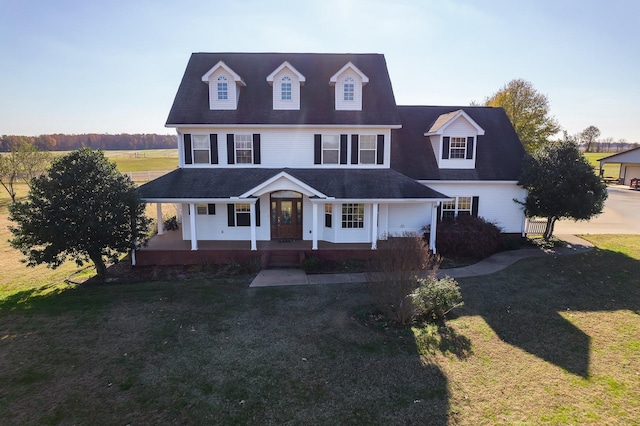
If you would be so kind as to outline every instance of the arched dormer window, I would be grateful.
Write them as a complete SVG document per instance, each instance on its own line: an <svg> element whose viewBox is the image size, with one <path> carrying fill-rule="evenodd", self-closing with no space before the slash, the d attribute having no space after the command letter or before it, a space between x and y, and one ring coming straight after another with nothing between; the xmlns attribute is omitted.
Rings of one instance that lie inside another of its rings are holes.
<svg viewBox="0 0 640 426"><path fill-rule="evenodd" d="M220 100L227 100L228 98L228 85L227 78L224 76L220 76L217 80L217 99Z"/></svg>
<svg viewBox="0 0 640 426"><path fill-rule="evenodd" d="M291 78L287 76L286 76L282 78L281 83L281 100L291 100L292 98L292 85Z"/></svg>
<svg viewBox="0 0 640 426"><path fill-rule="evenodd" d="M350 77L348 77L344 80L343 91L343 100L346 101L353 101L354 99L355 87L354 79Z"/></svg>

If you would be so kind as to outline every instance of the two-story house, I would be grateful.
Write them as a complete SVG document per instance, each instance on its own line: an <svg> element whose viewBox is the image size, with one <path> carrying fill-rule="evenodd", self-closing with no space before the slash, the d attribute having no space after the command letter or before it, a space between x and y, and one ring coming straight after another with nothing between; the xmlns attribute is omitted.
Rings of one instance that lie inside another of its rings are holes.
<svg viewBox="0 0 640 426"><path fill-rule="evenodd" d="M191 56L165 126L178 131L179 169L139 187L143 201L158 204L158 218L162 218L162 203L178 204L182 240L189 241L191 251L202 250L202 243L216 241L258 252L262 243L273 241L305 241L309 250L358 243L373 251L385 237L430 228L430 246L434 251L438 220L464 214L478 215L496 223L506 233L522 233L524 224L523 210L512 200L525 198L524 190L516 185L524 150L502 108L460 107L397 106L383 54L196 53Z"/></svg>

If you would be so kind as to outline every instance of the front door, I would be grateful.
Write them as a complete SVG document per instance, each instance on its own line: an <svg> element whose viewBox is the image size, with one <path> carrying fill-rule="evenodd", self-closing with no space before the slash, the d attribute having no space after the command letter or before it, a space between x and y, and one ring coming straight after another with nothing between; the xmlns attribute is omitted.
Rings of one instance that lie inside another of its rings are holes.
<svg viewBox="0 0 640 426"><path fill-rule="evenodd" d="M272 198L271 205L271 235L272 239L302 239L302 202L301 198L294 199L292 198Z"/></svg>

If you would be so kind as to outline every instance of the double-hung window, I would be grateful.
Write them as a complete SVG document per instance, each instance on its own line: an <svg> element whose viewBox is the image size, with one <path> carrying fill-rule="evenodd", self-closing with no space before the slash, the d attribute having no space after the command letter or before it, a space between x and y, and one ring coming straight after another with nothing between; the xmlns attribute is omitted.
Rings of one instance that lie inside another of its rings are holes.
<svg viewBox="0 0 640 426"><path fill-rule="evenodd" d="M339 160L340 142L338 135L322 135L322 164L338 164Z"/></svg>
<svg viewBox="0 0 640 426"><path fill-rule="evenodd" d="M332 227L332 204L325 204L325 227L330 228Z"/></svg>
<svg viewBox="0 0 640 426"><path fill-rule="evenodd" d="M193 163L210 163L210 152L209 135L192 135L193 155Z"/></svg>
<svg viewBox="0 0 640 426"><path fill-rule="evenodd" d="M467 143L467 137L451 137L450 142L450 146L449 159L464 159L466 155Z"/></svg>
<svg viewBox="0 0 640 426"><path fill-rule="evenodd" d="M217 80L217 99L220 100L227 100L228 98L228 85L227 78L224 76L220 76Z"/></svg>
<svg viewBox="0 0 640 426"><path fill-rule="evenodd" d="M253 160L253 139L251 134L235 134L235 162L238 164L252 164Z"/></svg>
<svg viewBox="0 0 640 426"><path fill-rule="evenodd" d="M292 98L292 87L291 78L287 76L286 76L282 78L281 85L281 100L291 100Z"/></svg>
<svg viewBox="0 0 640 426"><path fill-rule="evenodd" d="M355 85L353 78L349 77L345 79L343 86L343 100L346 101L354 101Z"/></svg>
<svg viewBox="0 0 640 426"><path fill-rule="evenodd" d="M250 226L250 204L246 203L236 203L235 206L236 226Z"/></svg>
<svg viewBox="0 0 640 426"><path fill-rule="evenodd" d="M443 220L449 219L449 220L453 219L458 216L468 215L472 215L472 197L454 197L453 200L443 202L441 206L442 216Z"/></svg>
<svg viewBox="0 0 640 426"><path fill-rule="evenodd" d="M342 205L342 228L364 228L364 204L360 203L347 203Z"/></svg>
<svg viewBox="0 0 640 426"><path fill-rule="evenodd" d="M359 164L376 164L376 135L359 135Z"/></svg>

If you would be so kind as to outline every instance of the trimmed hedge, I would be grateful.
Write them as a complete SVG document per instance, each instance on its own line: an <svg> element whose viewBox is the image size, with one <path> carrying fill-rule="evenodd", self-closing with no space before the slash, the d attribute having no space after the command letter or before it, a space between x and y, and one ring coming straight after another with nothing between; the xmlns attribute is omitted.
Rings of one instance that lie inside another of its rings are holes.
<svg viewBox="0 0 640 426"><path fill-rule="evenodd" d="M463 258L473 260L478 260L483 259L497 252L502 251L505 247L505 241L500 229L494 224L480 217L466 216L460 216L453 220L448 220L444 221L438 225L437 230L436 247L439 254L445 257Z"/></svg>

